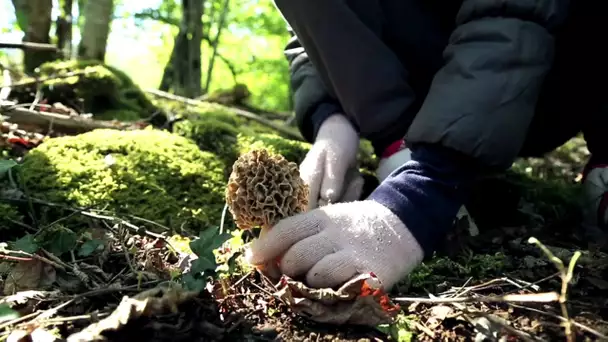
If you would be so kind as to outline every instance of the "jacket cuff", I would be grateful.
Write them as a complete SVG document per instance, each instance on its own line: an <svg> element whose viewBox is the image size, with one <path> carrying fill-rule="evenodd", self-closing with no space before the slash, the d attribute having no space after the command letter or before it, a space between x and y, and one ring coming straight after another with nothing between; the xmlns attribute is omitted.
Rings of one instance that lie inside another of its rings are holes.
<svg viewBox="0 0 608 342"><path fill-rule="evenodd" d="M445 238L446 234L451 228L458 211L464 203L470 192L470 186L483 170L466 157L455 151L436 144L417 144L411 147L412 159L396 170L379 185L369 198L383 205L389 209L400 219L413 235L424 251L425 258L430 258L436 250L438 242Z"/></svg>

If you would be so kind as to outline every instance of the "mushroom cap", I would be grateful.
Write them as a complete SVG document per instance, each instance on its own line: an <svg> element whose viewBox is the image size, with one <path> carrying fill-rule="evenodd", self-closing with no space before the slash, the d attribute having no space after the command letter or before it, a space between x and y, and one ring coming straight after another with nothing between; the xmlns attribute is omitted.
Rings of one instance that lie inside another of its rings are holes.
<svg viewBox="0 0 608 342"><path fill-rule="evenodd" d="M301 178L297 164L286 159L281 155L269 153L266 149L256 149L248 152L240 156L234 163L225 194L226 202L238 228L247 230L255 227L270 228L282 219L305 211L308 205L308 187Z"/></svg>

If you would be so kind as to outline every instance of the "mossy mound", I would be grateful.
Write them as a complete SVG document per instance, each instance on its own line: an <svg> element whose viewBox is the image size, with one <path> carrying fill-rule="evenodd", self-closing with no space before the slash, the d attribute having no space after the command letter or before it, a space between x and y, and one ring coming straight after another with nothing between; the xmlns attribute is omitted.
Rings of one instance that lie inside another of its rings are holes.
<svg viewBox="0 0 608 342"><path fill-rule="evenodd" d="M163 131L148 129L139 131L97 130L77 136L53 138L31 151L25 156L21 170L21 181L33 196L55 203L110 210L120 215L132 215L156 222L178 230L182 227L191 231L197 231L219 223L223 207L224 179L222 172L226 166L214 155L198 149L196 145L186 138Z"/></svg>
<svg viewBox="0 0 608 342"><path fill-rule="evenodd" d="M239 155L255 148L266 148L276 153L281 153L289 160L300 164L311 146L309 143L288 138L271 128L237 115L227 107L212 103L205 103L198 106L185 106L181 103L161 100L156 103L170 112L181 113L183 120L176 123L172 131L195 141L202 150L211 152L218 155L227 165L231 165ZM377 166L377 161L370 143L362 140L359 151L359 159L361 168L373 171Z"/></svg>
<svg viewBox="0 0 608 342"><path fill-rule="evenodd" d="M96 119L107 120L117 119L123 121L135 120L148 117L158 110L143 91L123 72L117 69L99 62L91 61L69 60L71 61L57 61L45 63L38 67L34 76L22 79L19 83L25 85L16 87L12 94L18 101L23 103L32 102L36 92L35 77L44 80L39 84L43 97L49 104L59 102L80 112L92 113ZM29 80L33 83L28 85Z"/></svg>

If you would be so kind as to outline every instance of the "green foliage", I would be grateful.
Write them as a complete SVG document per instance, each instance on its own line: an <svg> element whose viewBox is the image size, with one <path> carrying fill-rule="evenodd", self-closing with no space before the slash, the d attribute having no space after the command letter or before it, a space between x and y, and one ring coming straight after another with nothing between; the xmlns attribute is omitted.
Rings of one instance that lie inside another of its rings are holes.
<svg viewBox="0 0 608 342"><path fill-rule="evenodd" d="M103 208L122 214L134 215L175 228L183 227L196 232L219 222L224 202L224 165L213 154L199 150L191 141L178 135L156 130L147 129L139 131L98 130L76 136L53 138L28 153L25 157L22 165L23 171L21 180L33 197L68 205ZM151 224L150 229L159 229Z"/></svg>
<svg viewBox="0 0 608 342"><path fill-rule="evenodd" d="M380 331L392 337L393 340L399 342L411 342L414 338L414 327L412 323L416 317L411 316L407 316L402 313L400 313L395 319L394 323L389 325L382 325L376 328Z"/></svg>
<svg viewBox="0 0 608 342"><path fill-rule="evenodd" d="M38 244L53 254L59 257L66 253L74 250L77 246L77 234L73 231L60 224L56 224L42 230L36 238Z"/></svg>
<svg viewBox="0 0 608 342"><path fill-rule="evenodd" d="M202 290L206 284L206 278L216 276L217 263L214 251L233 236L229 233L219 233L219 227L214 228L209 228L201 232L198 238L194 240L190 243L190 247L194 254L198 257L192 264L190 272L183 277L183 281L186 288L190 290Z"/></svg>
<svg viewBox="0 0 608 342"><path fill-rule="evenodd" d="M0 230L8 228L12 226L12 221L20 222L23 220L23 216L18 209L11 205L7 203L0 203L0 217L3 219L0 222Z"/></svg>
<svg viewBox="0 0 608 342"><path fill-rule="evenodd" d="M436 257L427 262L423 263L416 268L408 275L407 280L412 287L419 289L428 289L429 286L433 286L442 282L445 277L459 279L471 277L478 279L482 279L500 275L512 266L511 260L503 253L498 252L492 255L484 254L467 254L459 255L456 260L445 257Z"/></svg>
<svg viewBox="0 0 608 342"><path fill-rule="evenodd" d="M91 239L84 242L80 247L78 251L78 256L83 257L87 257L89 256L99 249L104 246L104 245L103 241L95 239Z"/></svg>
<svg viewBox="0 0 608 342"><path fill-rule="evenodd" d="M39 248L39 246L34 235L27 234L15 241L10 244L11 249L28 253L32 254L36 252Z"/></svg>
<svg viewBox="0 0 608 342"><path fill-rule="evenodd" d="M18 312L14 310L7 304L0 304L0 322L4 323L4 322L13 320L19 318L20 316L19 312Z"/></svg>
<svg viewBox="0 0 608 342"><path fill-rule="evenodd" d="M0 160L0 179L1 179L6 176L11 169L17 165L18 165L17 162L11 159L12 160Z"/></svg>

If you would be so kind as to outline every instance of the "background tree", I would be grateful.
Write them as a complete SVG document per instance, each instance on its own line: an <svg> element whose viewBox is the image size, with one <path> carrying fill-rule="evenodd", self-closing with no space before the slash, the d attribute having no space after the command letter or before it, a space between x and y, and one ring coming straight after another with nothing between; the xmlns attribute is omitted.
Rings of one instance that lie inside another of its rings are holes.
<svg viewBox="0 0 608 342"><path fill-rule="evenodd" d="M107 41L110 31L110 26L114 7L113 0L89 0L84 2L84 8L82 9L84 14L84 26L82 32L82 38L78 50L78 54L79 58L93 60L104 61L105 57Z"/></svg>
<svg viewBox="0 0 608 342"><path fill-rule="evenodd" d="M50 43L51 14L52 8L52 0L12 0L18 25L24 34L23 39L24 42L42 43L46 44ZM25 72L31 72L42 63L52 60L56 57L56 53L49 51L43 51L31 49L24 50L23 65Z"/></svg>

